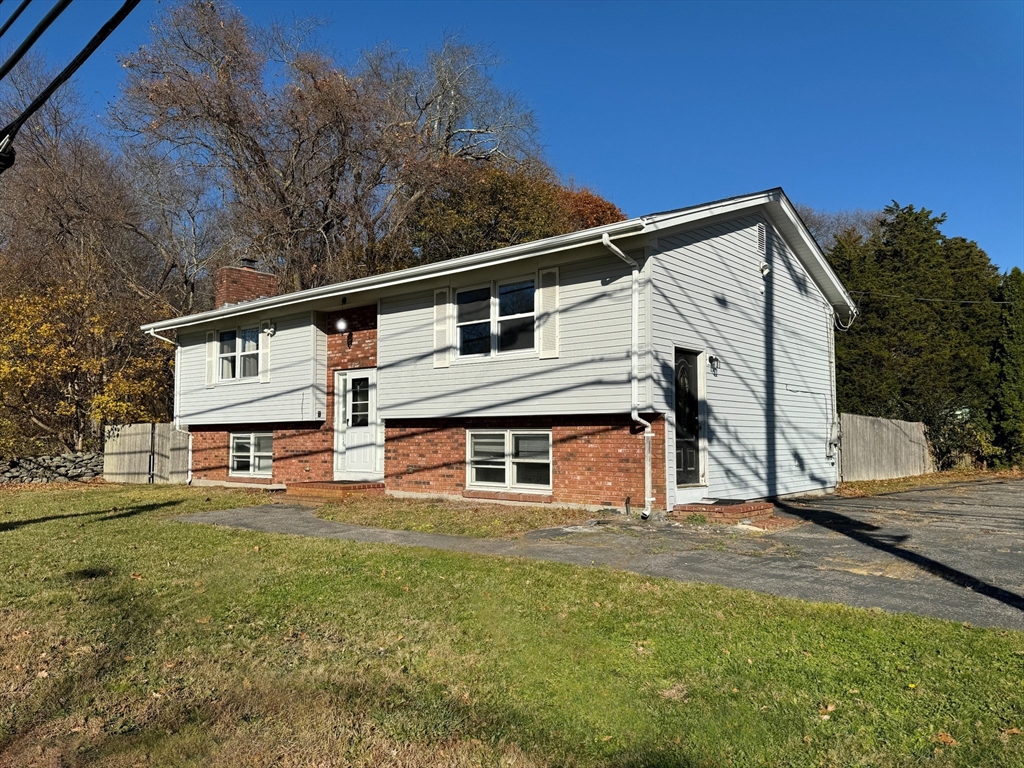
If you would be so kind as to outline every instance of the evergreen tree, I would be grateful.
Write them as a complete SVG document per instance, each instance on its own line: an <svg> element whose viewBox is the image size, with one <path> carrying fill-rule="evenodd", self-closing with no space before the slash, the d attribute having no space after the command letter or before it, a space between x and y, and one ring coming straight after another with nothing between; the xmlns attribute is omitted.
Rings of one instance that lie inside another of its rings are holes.
<svg viewBox="0 0 1024 768"><path fill-rule="evenodd" d="M857 301L862 315L847 333L837 334L837 391L841 411L924 422L939 466L949 466L965 453L983 461L993 456L992 421L999 367L993 353L999 333L999 272L976 243L960 238L947 238L940 230L946 216L934 216L930 210L893 204L884 209L877 232L866 238L851 229L837 237L828 255L834 269Z"/></svg>
<svg viewBox="0 0 1024 768"><path fill-rule="evenodd" d="M1004 277L1001 293L1001 300L1008 303L1003 305L1000 347L1001 379L997 395L996 424L997 439L1004 451L1004 462L1011 465L1024 465L1024 272L1017 266Z"/></svg>

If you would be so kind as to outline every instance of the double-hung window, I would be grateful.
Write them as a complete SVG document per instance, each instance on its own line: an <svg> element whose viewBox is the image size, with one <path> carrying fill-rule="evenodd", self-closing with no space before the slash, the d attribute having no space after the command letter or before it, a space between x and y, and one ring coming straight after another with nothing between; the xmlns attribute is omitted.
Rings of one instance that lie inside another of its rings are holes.
<svg viewBox="0 0 1024 768"><path fill-rule="evenodd" d="M547 491L551 489L552 462L551 455L551 431L490 430L468 431L467 438L468 472L467 487L532 491Z"/></svg>
<svg viewBox="0 0 1024 768"><path fill-rule="evenodd" d="M220 332L218 353L219 359L219 379L223 381L235 379L252 378L259 376L260 341L260 332L258 327Z"/></svg>
<svg viewBox="0 0 1024 768"><path fill-rule="evenodd" d="M535 346L535 281L531 279L495 283L493 291L491 286L472 288L456 291L456 325L458 357L477 357L523 350L532 350Z"/></svg>
<svg viewBox="0 0 1024 768"><path fill-rule="evenodd" d="M272 473L273 437L272 433L232 433L230 449L230 475L236 475L269 477Z"/></svg>
<svg viewBox="0 0 1024 768"><path fill-rule="evenodd" d="M456 296L457 304L456 326L457 330L459 357L490 355L492 347L491 342L492 333L491 326L491 291L489 286L458 291Z"/></svg>
<svg viewBox="0 0 1024 768"><path fill-rule="evenodd" d="M535 321L535 285L533 279L509 283L498 284L498 308L497 326L498 352L534 349Z"/></svg>

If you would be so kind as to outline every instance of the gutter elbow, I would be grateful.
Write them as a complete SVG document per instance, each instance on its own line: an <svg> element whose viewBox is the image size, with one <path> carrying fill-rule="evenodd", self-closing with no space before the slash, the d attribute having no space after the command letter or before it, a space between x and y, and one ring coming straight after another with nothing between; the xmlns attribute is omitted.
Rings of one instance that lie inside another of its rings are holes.
<svg viewBox="0 0 1024 768"><path fill-rule="evenodd" d="M611 239L608 233L604 233L602 236L602 244L610 251L630 266L634 270L638 270L639 266L637 262L622 251L622 250L612 243Z"/></svg>
<svg viewBox="0 0 1024 768"><path fill-rule="evenodd" d="M178 343L166 337L157 334L154 330L150 329L146 333L152 337L171 344L175 346L175 347L179 346Z"/></svg>

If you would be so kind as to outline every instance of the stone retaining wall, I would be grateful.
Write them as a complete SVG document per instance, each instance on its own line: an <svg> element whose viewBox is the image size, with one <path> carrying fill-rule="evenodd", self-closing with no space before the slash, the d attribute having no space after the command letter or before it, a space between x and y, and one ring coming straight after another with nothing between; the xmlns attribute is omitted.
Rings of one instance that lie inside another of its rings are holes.
<svg viewBox="0 0 1024 768"><path fill-rule="evenodd" d="M0 463L0 483L60 483L72 481L83 481L103 476L103 453L89 453L67 454L52 456L24 457Z"/></svg>

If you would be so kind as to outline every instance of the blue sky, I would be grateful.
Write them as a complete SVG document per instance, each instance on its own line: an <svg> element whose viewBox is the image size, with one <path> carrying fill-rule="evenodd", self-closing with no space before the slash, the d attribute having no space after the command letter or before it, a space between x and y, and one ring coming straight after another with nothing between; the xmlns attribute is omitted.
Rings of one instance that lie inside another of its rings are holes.
<svg viewBox="0 0 1024 768"><path fill-rule="evenodd" d="M893 200L949 214L944 232L976 240L1002 269L1024 265L1024 2L687 3L633 2L343 2L236 0L243 13L257 21L316 15L330 22L321 35L342 63L354 61L360 51L388 41L416 57L450 31L491 47L504 60L495 77L503 87L515 90L535 110L547 158L560 173L612 200L631 216L782 185L792 199L822 209L879 208ZM77 81L98 113L115 96L121 72L114 55L142 45L161 4L146 0L81 70ZM40 48L54 64L63 64L120 4L120 0L77 0L44 37ZM51 2L36 0L6 36L5 49L18 42ZM18 0L4 0L0 18L13 10Z"/></svg>

